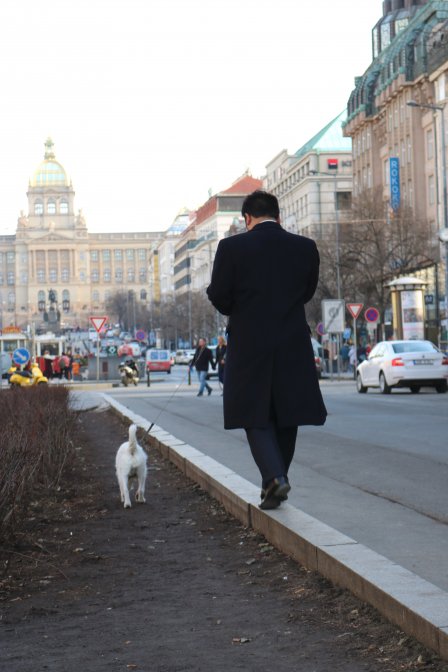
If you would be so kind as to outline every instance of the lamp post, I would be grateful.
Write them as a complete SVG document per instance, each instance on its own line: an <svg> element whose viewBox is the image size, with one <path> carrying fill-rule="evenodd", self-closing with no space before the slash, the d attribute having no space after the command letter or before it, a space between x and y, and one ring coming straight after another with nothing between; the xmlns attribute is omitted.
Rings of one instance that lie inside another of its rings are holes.
<svg viewBox="0 0 448 672"><path fill-rule="evenodd" d="M431 110L435 113L440 112L441 147L442 157L442 183L443 205L443 227L439 232L438 236L440 241L445 244L445 314L446 332L448 332L448 202L447 179L446 154L445 117L444 115L445 105L427 104L419 103L414 100L407 101L407 106ZM435 146L437 165L439 162L439 154L438 145Z"/></svg>

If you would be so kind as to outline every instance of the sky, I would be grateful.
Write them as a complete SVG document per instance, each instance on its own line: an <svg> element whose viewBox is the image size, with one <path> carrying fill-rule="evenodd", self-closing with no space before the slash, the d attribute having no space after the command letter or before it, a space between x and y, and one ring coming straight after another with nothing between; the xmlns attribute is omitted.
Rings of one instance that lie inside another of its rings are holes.
<svg viewBox="0 0 448 672"><path fill-rule="evenodd" d="M371 30L382 14L382 0L40 0L5 0L0 7L0 233L13 234L21 211L28 212L27 190L30 179L44 157L44 142L49 135L53 140L56 159L64 166L75 187L75 210L82 209L89 232L166 231L182 208L197 209L213 193L226 189L247 170L255 177L262 177L267 163L284 149L292 154L345 108L356 77L364 73L371 61Z"/></svg>

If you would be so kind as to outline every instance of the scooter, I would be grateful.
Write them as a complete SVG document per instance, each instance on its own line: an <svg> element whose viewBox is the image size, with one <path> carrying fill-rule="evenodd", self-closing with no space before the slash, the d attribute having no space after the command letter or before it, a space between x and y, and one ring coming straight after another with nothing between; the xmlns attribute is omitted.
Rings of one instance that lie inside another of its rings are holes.
<svg viewBox="0 0 448 672"><path fill-rule="evenodd" d="M43 374L37 363L32 363L30 369L23 370L13 365L8 371L8 376L10 387L32 387L41 384L48 384L48 379Z"/></svg>
<svg viewBox="0 0 448 672"><path fill-rule="evenodd" d="M132 382L136 387L139 381L139 377L137 371L127 364L123 362L118 365L121 381L126 388Z"/></svg>

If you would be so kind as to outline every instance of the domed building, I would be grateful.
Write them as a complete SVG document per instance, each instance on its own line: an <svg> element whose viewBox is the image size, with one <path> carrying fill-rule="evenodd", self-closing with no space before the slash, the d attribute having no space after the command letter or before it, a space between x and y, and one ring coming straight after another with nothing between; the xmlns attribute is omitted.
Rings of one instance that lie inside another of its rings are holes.
<svg viewBox="0 0 448 672"><path fill-rule="evenodd" d="M35 171L28 185L28 214L21 213L15 235L0 235L0 289L1 327L12 324L24 328L33 324L36 329L48 328L57 331L60 327L89 327L89 317L93 315L107 315L106 306L109 297L118 291L133 291L137 300L146 300L149 288L149 263L153 248L162 235L155 232L89 233L81 210L75 211L74 202L75 192L65 169L56 158L53 141L49 137L45 143L44 158Z"/></svg>

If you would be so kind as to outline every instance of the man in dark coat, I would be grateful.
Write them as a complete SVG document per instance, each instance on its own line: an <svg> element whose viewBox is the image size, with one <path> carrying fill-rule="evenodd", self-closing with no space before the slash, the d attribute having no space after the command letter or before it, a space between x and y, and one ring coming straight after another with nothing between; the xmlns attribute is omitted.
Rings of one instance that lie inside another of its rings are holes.
<svg viewBox="0 0 448 672"><path fill-rule="evenodd" d="M213 355L210 349L206 347L206 339L200 338L193 358L190 364L190 368L195 367L197 372L199 383L199 390L197 396L202 396L204 389L207 389L208 395L212 394L212 389L206 381L207 374L210 364L215 369L215 364L213 359Z"/></svg>
<svg viewBox="0 0 448 672"><path fill-rule="evenodd" d="M258 190L245 199L242 210L248 232L220 240L216 253L208 296L214 306L223 314L229 316L224 388L224 425L226 429L245 428L253 456L262 476L262 509L277 508L289 491L288 470L293 457L298 425L324 425L326 413L319 386L309 328L306 321L304 304L311 299L317 286L319 270L319 253L313 240L286 231L280 226L278 201L274 195Z"/></svg>

